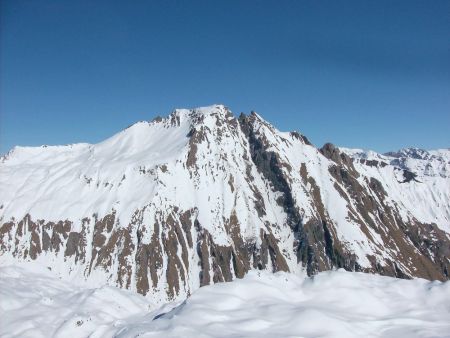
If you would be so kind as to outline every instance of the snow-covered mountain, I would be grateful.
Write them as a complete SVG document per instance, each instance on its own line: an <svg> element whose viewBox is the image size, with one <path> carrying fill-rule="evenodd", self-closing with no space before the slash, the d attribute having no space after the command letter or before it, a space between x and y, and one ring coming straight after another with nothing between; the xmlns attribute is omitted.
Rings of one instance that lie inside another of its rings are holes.
<svg viewBox="0 0 450 338"><path fill-rule="evenodd" d="M137 123L99 144L79 144L63 146L17 147L0 159L0 262L4 264L17 261L30 260L74 281L85 280L94 286L105 282L146 295L155 303L183 299L201 286L242 277L251 269L297 272L304 269L309 275L334 268L375 273L405 278L414 277L448 280L450 272L450 150L429 151L411 149L385 154L340 148L327 144L320 149L313 146L306 137L296 132L280 132L256 113L236 117L223 105L189 110L181 109L164 118Z"/></svg>

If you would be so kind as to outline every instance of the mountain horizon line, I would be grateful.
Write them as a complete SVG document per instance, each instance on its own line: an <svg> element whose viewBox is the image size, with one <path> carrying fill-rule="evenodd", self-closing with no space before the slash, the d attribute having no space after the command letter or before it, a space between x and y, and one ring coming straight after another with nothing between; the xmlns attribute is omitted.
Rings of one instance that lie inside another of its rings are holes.
<svg viewBox="0 0 450 338"><path fill-rule="evenodd" d="M239 118L241 115L245 116L255 114L261 119L269 124L278 130L279 130L273 123L263 118L261 114L252 109L248 114L242 112L237 116L224 104L213 104L190 108L175 108L165 117L158 115L149 120L139 120L114 133L110 136L98 142L77 142L62 144L52 144L30 145L16 145L11 148L0 155L0 159L6 156L17 148L36 148L59 147L71 146L83 144L88 145L93 145L101 143L114 136L123 132L133 126L140 123L148 123L157 122L161 119L166 118L179 111L207 110L216 107L222 107L231 113L235 118ZM410 149L414 150L431 151L450 150L450 146L448 147L428 148L413 146L402 147L397 149L393 149L384 152L380 152L370 148L349 147L342 145L337 145L337 148L350 149L367 152L372 152L384 155L400 152ZM294 129L286 132L295 132L299 133L305 137L307 135L302 133L298 130ZM323 143L322 147L328 144L336 145L332 140ZM320 148L320 147L311 142L308 137L308 141L316 147Z"/></svg>

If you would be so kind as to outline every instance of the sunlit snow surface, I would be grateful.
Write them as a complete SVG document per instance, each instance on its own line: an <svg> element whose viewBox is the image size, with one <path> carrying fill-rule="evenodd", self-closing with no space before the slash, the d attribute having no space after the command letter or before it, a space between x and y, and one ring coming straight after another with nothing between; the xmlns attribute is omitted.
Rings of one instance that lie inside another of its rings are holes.
<svg viewBox="0 0 450 338"><path fill-rule="evenodd" d="M50 271L30 271L29 267L6 266L0 268L0 336L5 337L226 337L450 337L450 283L431 282L424 280L403 280L367 274L339 271L323 272L313 278L302 278L286 273L251 272L244 279L200 288L184 303L170 304L157 308L141 295L113 287L83 288L55 278Z"/></svg>

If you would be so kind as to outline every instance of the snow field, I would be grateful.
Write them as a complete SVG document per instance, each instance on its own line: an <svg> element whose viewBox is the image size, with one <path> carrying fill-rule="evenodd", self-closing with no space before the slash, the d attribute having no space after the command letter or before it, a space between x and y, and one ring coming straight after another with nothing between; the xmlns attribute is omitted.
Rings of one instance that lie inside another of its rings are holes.
<svg viewBox="0 0 450 338"><path fill-rule="evenodd" d="M404 280L367 274L338 271L323 272L312 278L302 277L286 273L273 274L263 271L252 271L243 279L200 288L185 302L166 304L158 308L143 296L113 287L83 288L54 277L50 271L30 271L30 265L0 267L0 337L221 337L450 337L450 283L432 282L420 279Z"/></svg>

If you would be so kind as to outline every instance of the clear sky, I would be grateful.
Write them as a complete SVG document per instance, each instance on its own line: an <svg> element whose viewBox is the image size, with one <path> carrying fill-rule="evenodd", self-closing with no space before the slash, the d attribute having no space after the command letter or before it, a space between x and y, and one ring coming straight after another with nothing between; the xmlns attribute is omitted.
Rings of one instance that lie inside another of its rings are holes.
<svg viewBox="0 0 450 338"><path fill-rule="evenodd" d="M450 0L368 1L172 1L80 1L2 0L0 30L0 152L4 153L15 145L63 144L81 142L97 143L139 120L149 120L158 115L167 115L175 108L225 104L235 113L256 111L281 130L298 130L319 146L328 141L342 146L368 148L383 152L408 146L431 148L450 147Z"/></svg>

